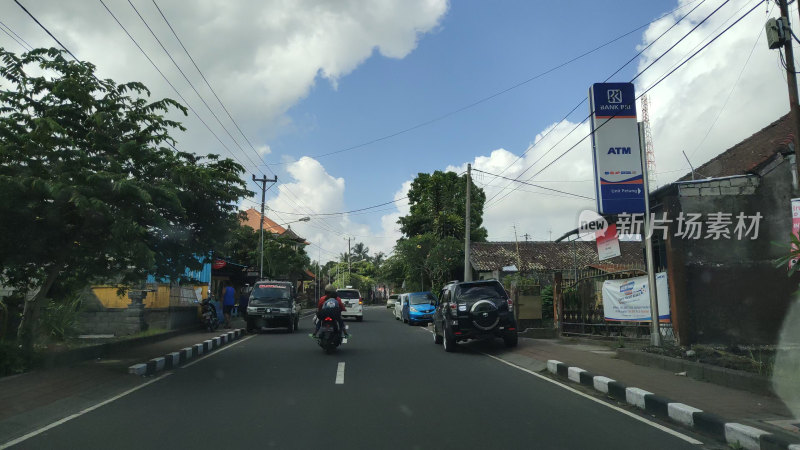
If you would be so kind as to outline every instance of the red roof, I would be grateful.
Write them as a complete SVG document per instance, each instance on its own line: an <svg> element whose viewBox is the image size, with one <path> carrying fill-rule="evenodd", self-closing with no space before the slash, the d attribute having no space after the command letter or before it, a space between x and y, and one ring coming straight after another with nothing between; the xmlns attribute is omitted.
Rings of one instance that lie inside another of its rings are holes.
<svg viewBox="0 0 800 450"><path fill-rule="evenodd" d="M247 219L242 221L242 224L250 227L257 231L259 230L260 226L259 219L261 215L255 208L251 208L245 211ZM263 224L264 230L270 232L278 234L283 234L287 230L265 216L263 218Z"/></svg>
<svg viewBox="0 0 800 450"><path fill-rule="evenodd" d="M792 143L794 138L793 131L794 127L790 113L782 117L695 169L698 179L709 178L715 178L752 173L760 166L769 160L778 152L785 152L789 150L788 144ZM691 171L676 181L687 181L692 179Z"/></svg>

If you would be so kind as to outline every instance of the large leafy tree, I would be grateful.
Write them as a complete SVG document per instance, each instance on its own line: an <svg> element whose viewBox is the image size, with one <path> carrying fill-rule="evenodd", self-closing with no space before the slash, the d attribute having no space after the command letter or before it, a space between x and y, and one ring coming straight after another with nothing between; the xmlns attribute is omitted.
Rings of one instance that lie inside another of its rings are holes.
<svg viewBox="0 0 800 450"><path fill-rule="evenodd" d="M466 189L466 176L459 176L453 172L436 171L432 174L420 173L414 180L409 191L410 213L398 220L403 237L397 241L395 248L397 258L391 262L383 273L387 278L397 279L399 267L401 265L407 290L425 289L435 291L448 280L460 278L463 271L463 243L465 235ZM486 240L487 230L482 226L483 208L486 198L484 191L476 186L471 186L471 209L470 226L471 240L479 242Z"/></svg>
<svg viewBox="0 0 800 450"><path fill-rule="evenodd" d="M170 99L150 101L148 88L136 81L122 84L96 78L93 64L69 61L56 49L39 49L19 55L0 49L2 86L0 96L0 206L0 282L27 293L18 336L25 350L30 352L39 308L58 279L66 274L86 281L113 278L123 286L142 279L147 273L179 279L187 267L198 269L209 250L221 244L229 229L236 224L235 200L250 193L241 179L242 165L213 155L203 157L175 150L170 132L183 126L162 116L173 108L186 113L182 105Z"/></svg>
<svg viewBox="0 0 800 450"><path fill-rule="evenodd" d="M459 176L453 172L436 171L432 174L419 173L412 183L408 193L410 208L410 213L398 220L401 232L407 237L430 233L439 238L450 236L463 240L465 232L466 192L466 175ZM477 242L484 242L488 235L486 229L482 227L483 210L486 197L483 189L473 185L471 189L471 240Z"/></svg>
<svg viewBox="0 0 800 450"><path fill-rule="evenodd" d="M269 232L264 232L264 272L266 277L275 278L292 278L300 275L310 264L310 260L303 246L285 237ZM260 240L259 231L245 225L236 226L230 233L224 245L217 253L218 256L228 259L236 263L254 267L260 267L260 254L259 250Z"/></svg>

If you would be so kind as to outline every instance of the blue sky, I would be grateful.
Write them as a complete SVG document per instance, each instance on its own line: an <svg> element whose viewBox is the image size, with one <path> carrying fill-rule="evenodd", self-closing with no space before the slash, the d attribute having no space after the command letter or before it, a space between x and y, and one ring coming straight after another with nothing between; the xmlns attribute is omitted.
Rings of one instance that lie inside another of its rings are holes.
<svg viewBox="0 0 800 450"><path fill-rule="evenodd" d="M322 154L365 142L437 117L516 84L645 23L676 7L673 1L619 2L613 9L596 2L537 2L523 1L496 3L475 1L453 2L438 28L422 37L416 49L401 61L376 54L336 84L319 81L309 95L288 112L294 123L292 129L270 141L274 155ZM635 33L587 57L475 107L435 123L379 143L320 159L331 175L347 179L347 207L353 208L389 201L401 182L419 172L428 172L461 163L500 147L522 152L538 132L561 118L585 93L592 82L600 81L635 54L642 33ZM637 66L632 63L614 79L628 81ZM582 119L588 109L580 108L572 117Z"/></svg>
<svg viewBox="0 0 800 450"><path fill-rule="evenodd" d="M350 210L402 198L416 173L438 170L463 171L468 163L481 170L525 179L574 145L574 149L531 181L587 197L593 196L591 155L587 125L579 123L589 112L585 104L564 122L557 121L586 95L589 85L603 80L694 7L698 8L611 80L626 81L689 32L688 36L635 83L639 93L754 5L756 9L709 48L649 93L658 176L655 186L670 182L689 170L681 151L686 151L697 166L788 112L786 88L777 53L768 49L762 32L764 21L777 12L756 0L725 0L591 1L474 1L418 0L350 1L302 0L286 2L205 0L191 5L175 0L155 0L254 147L250 148L236 131L149 0L132 1L237 141L233 143L197 98L125 0L105 0L111 10L229 149L225 151L195 115L179 117L188 131L175 133L182 150L235 157L247 165L244 177L269 171L248 161L264 157L280 180L268 193L269 216L281 224L310 214L311 222L292 224L323 260L346 250L346 236L388 253L399 235L395 221L409 209L404 201L364 213L323 218L313 214ZM80 58L95 63L101 77L145 82L156 98L177 96L99 3L46 0L22 2ZM474 180L490 197L483 219L491 240L514 240L514 227L540 241L574 228L579 212L594 207L594 202L480 175ZM518 83L678 8L679 10L571 64L484 103L413 131L333 156L313 158L318 155L370 141L438 117ZM53 46L54 42L12 1L0 4L0 19L34 47ZM0 33L0 45L20 51L19 44ZM243 200L242 208L250 207L256 198Z"/></svg>

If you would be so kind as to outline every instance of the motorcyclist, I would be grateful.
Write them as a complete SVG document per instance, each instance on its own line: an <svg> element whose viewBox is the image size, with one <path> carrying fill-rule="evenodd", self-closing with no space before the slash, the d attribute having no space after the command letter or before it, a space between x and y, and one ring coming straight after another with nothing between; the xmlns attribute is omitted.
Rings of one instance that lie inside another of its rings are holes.
<svg viewBox="0 0 800 450"><path fill-rule="evenodd" d="M315 330L312 336L316 337L322 324L322 320L326 317L334 318L338 323L340 331L344 337L348 336L341 312L347 311L341 300L337 295L337 290L333 285L329 284L325 286L325 294L319 300L317 306L317 322ZM336 308L325 308L327 301L331 299L336 300Z"/></svg>

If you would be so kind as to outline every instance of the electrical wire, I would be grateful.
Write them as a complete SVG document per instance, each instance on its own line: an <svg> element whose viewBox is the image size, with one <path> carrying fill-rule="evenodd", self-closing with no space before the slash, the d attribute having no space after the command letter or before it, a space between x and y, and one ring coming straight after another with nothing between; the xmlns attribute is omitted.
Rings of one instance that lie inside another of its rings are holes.
<svg viewBox="0 0 800 450"><path fill-rule="evenodd" d="M248 166L242 162L227 145L225 145L219 137L210 127L172 83L144 50L130 33L109 8L103 0L99 0L99 1L116 22L161 76L176 93L186 106L201 122L216 139L241 166L246 167Z"/></svg>
<svg viewBox="0 0 800 450"><path fill-rule="evenodd" d="M689 6L697 0L684 4L652 20L587 51L564 62L560 63L516 84L481 98L466 105L450 111L441 115L395 132L355 145L333 151L312 156L311 157L317 159L353 150L396 137L401 135L440 121L459 113L477 106L513 90L525 85L550 73L585 57L646 27L669 15ZM285 165L291 163L281 163L273 165Z"/></svg>
<svg viewBox="0 0 800 450"><path fill-rule="evenodd" d="M264 157L260 155L255 147L245 134L226 106L213 88L208 80L194 59L161 9L155 0L151 0L165 22L180 45L209 89L212 93L229 118L241 135L253 150L259 157L267 168L271 171L269 167L270 165L264 162Z"/></svg>
<svg viewBox="0 0 800 450"><path fill-rule="evenodd" d="M754 6L712 39L706 43L679 64L673 68L638 96L636 98L637 100L658 85L702 51L731 28L737 24L758 7L764 0L760 0ZM545 170L551 166L589 137L595 131L593 131L583 137L561 154L533 175L525 180L530 181ZM508 197L514 190L507 193L496 202L487 207L491 207ZM565 138L563 138L547 151L545 155L554 149ZM571 130L570 134L588 119L588 117ZM604 120L597 128L597 130L609 122ZM672 45L665 53L673 49ZM696 28L695 26L689 33L693 32Z"/></svg>
<svg viewBox="0 0 800 450"><path fill-rule="evenodd" d="M19 45L26 51L30 51L34 48L29 44L20 36L12 29L7 25L0 20L0 29Z"/></svg>
<svg viewBox="0 0 800 450"><path fill-rule="evenodd" d="M679 18L669 27L660 34L646 46L638 51L638 52L604 80L605 83L622 70L657 42L676 26L703 4L706 0L703 0L687 13ZM519 155L515 161L510 164L500 172L502 174L509 168L515 164L537 145L541 142L572 114L576 110L587 101L585 97L577 104L553 126L537 141L526 149L523 153ZM589 114L554 145L551 149L558 145L580 127L580 125L592 116ZM515 178L516 181L536 164L549 154L550 149L537 159ZM489 198L486 203L492 202L500 192ZM662 18L675 12L674 10L660 17ZM664 54L670 51L674 46L668 50Z"/></svg>
<svg viewBox="0 0 800 450"><path fill-rule="evenodd" d="M754 7L749 10L721 32L673 69L668 72L635 98L638 99L653 89L692 59L743 19L758 7L764 0L760 0ZM598 129L607 124L611 120L606 120L600 124L597 128L582 138L531 177L527 179L530 180L548 168L576 147L582 142L589 137ZM613 119L616 114L610 118Z"/></svg>
<svg viewBox="0 0 800 450"><path fill-rule="evenodd" d="M482 173L504 179L535 187L537 188L572 196L590 200L595 200L595 198L560 190L539 185L530 183L516 179L511 178L477 169L472 169L473 171Z"/></svg>
<svg viewBox="0 0 800 450"><path fill-rule="evenodd" d="M249 155L229 131L221 121L215 112L211 108L207 102L194 85L155 33L148 23L140 13L131 0L127 0L129 4L156 41L191 88L212 116L222 128L226 134L230 137L234 144L238 147L253 166L258 170L259 165L251 159Z"/></svg>
<svg viewBox="0 0 800 450"><path fill-rule="evenodd" d="M746 68L762 35L764 31L764 28L760 28L759 32L753 45L735 81L731 87L722 106L717 113L717 114L707 130L704 136L695 148L688 154L687 158L690 159L700 148L703 145L718 121L725 109Z"/></svg>

